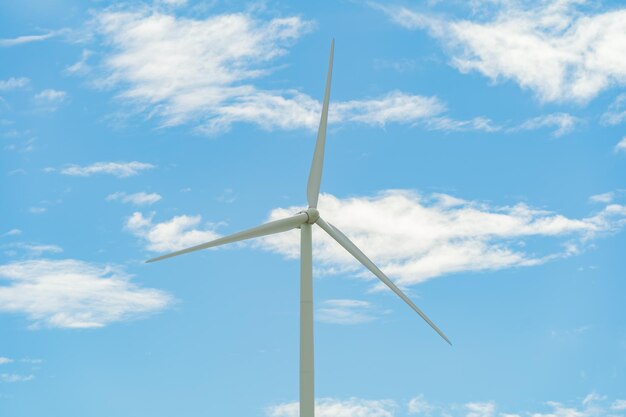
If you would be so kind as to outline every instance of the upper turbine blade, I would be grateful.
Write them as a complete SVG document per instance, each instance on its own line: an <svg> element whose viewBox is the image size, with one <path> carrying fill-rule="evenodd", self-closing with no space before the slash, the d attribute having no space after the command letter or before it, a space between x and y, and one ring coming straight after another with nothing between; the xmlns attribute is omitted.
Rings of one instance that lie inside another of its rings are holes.
<svg viewBox="0 0 626 417"><path fill-rule="evenodd" d="M320 122L318 130L317 139L312 163L309 176L307 188L307 199L309 207L316 208L318 200L320 188L323 166L328 114L329 101L332 73L332 69L334 49L334 38L331 43L329 65L326 82L325 93Z"/></svg>
<svg viewBox="0 0 626 417"><path fill-rule="evenodd" d="M146 261L146 263L154 262L199 250L248 239L278 233L295 228L308 221L309 216L305 213L300 213L294 216L274 221L227 236L205 243L194 246L164 255Z"/></svg>
<svg viewBox="0 0 626 417"><path fill-rule="evenodd" d="M361 263L373 273L394 292L403 300L429 324L445 341L451 345L450 341L444 333L412 302L386 275L349 239L340 231L335 227L327 223L322 218L318 218L316 223L332 237Z"/></svg>

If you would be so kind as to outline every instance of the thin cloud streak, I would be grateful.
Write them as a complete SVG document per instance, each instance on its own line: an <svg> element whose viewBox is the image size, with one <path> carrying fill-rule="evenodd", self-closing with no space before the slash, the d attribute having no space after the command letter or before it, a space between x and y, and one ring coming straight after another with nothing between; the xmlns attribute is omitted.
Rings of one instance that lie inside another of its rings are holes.
<svg viewBox="0 0 626 417"><path fill-rule="evenodd" d="M62 33L64 31L52 31L45 34L39 35L27 35L21 36L14 38L8 38L0 39L0 47L10 47L30 43L43 41L49 39Z"/></svg>
<svg viewBox="0 0 626 417"><path fill-rule="evenodd" d="M331 299L322 301L316 309L315 316L315 320L325 323L345 325L352 325L370 322L376 320L381 313L372 303L366 301L349 299Z"/></svg>
<svg viewBox="0 0 626 417"><path fill-rule="evenodd" d="M64 175L86 177L97 174L106 174L115 176L119 178L124 178L137 175L142 171L153 169L157 166L147 163L135 161L130 162L98 162L87 166L69 165L61 169L60 173ZM54 168L48 168L45 172L55 172Z"/></svg>
<svg viewBox="0 0 626 417"><path fill-rule="evenodd" d="M1 382L10 383L14 383L25 382L30 381L34 379L34 375L8 374L10 373L1 373L0 376L0 380Z"/></svg>
<svg viewBox="0 0 626 417"><path fill-rule="evenodd" d="M139 193L128 194L124 192L117 192L115 193L109 194L106 198L107 201L120 201L123 203L129 203L137 206L150 205L154 204L162 199L161 195L155 193L137 192Z"/></svg>

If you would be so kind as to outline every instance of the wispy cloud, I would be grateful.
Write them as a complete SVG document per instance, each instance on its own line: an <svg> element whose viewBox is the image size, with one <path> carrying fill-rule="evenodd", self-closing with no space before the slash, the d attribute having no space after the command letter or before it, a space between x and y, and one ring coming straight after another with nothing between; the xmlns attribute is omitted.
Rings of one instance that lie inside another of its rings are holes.
<svg viewBox="0 0 626 417"><path fill-rule="evenodd" d="M528 6L517 2L490 2L485 18L474 20L446 18L400 6L376 5L396 23L409 29L425 30L443 43L451 57L451 64L462 72L476 71L495 81L502 80L511 80L532 91L543 101L565 101L586 102L611 86L622 86L626 84L626 31L622 23L626 18L626 9L620 8L598 13L589 13L584 10L585 1L560 1L555 0Z"/></svg>
<svg viewBox="0 0 626 417"><path fill-rule="evenodd" d="M552 127L556 128L553 133L553 136L558 137L573 131L577 125L581 124L582 120L566 113L556 113L532 118L511 129L512 131L527 130L534 130L546 127Z"/></svg>
<svg viewBox="0 0 626 417"><path fill-rule="evenodd" d="M26 35L13 38L8 38L0 39L0 47L8 47L20 45L30 43L43 41L49 39L62 33L64 31L52 31L45 34L37 35Z"/></svg>
<svg viewBox="0 0 626 417"><path fill-rule="evenodd" d="M94 29L112 47L99 68L106 74L98 81L99 85L120 89L119 98L131 104L137 104L160 116L165 127L189 122L200 131L211 134L229 129L235 123L253 123L265 129L315 129L319 123L320 101L293 89L271 90L258 89L254 81L274 71L271 66L274 60L286 54L288 46L311 29L312 23L293 16L263 21L244 13L216 15L202 20L181 18L159 12L143 10L122 11L109 11L99 14L94 22ZM429 97L398 91L393 91L376 97L332 103L329 117L333 123L362 123L381 126L391 123L413 124L443 113L446 106L435 97ZM231 40L227 45L220 41L226 36Z"/></svg>
<svg viewBox="0 0 626 417"><path fill-rule="evenodd" d="M228 130L235 123L250 123L267 130L283 129L316 129L322 104L316 99L292 88L273 90L259 88L257 80L277 71L277 60L286 54L290 45L311 29L312 23L294 16L263 21L247 13L214 15L201 20L177 17L159 9L135 8L125 10L105 11L97 14L92 28L109 48L93 73L96 85L117 90L119 99L136 109L158 117L162 126L189 124L200 132L211 135ZM329 115L332 124L364 124L374 126L385 126L389 124L407 124L431 130L456 131L512 132L516 130L501 126L482 116L459 121L448 115L445 104L439 98L400 91L392 91L378 96L332 102ZM527 130L555 126L557 136L573 129L575 119L564 114L542 116L516 129ZM220 41L226 34L232 42L225 44ZM83 68L81 59L77 68Z"/></svg>
<svg viewBox="0 0 626 417"><path fill-rule="evenodd" d="M335 118L340 122L358 122L371 125L378 125L383 126L388 123L400 122L401 123L411 123L437 115L441 113L445 110L445 106L435 97L426 97L406 94L399 91L393 91L378 99L358 100L337 103L332 106L332 114L331 119Z"/></svg>
<svg viewBox="0 0 626 417"><path fill-rule="evenodd" d="M622 93L616 97L607 110L601 117L601 122L606 125L616 125L626 121L626 93Z"/></svg>
<svg viewBox="0 0 626 417"><path fill-rule="evenodd" d="M11 363L13 362L13 359L12 359L5 357L0 357L0 365Z"/></svg>
<svg viewBox="0 0 626 417"><path fill-rule="evenodd" d="M615 400L612 404L610 408L615 411L621 411L626 410L626 400L619 399L621 400Z"/></svg>
<svg viewBox="0 0 626 417"><path fill-rule="evenodd" d="M67 100L68 96L67 92L59 90L51 89L46 89L34 95L34 100L36 105L40 110L53 111L57 109L62 104Z"/></svg>
<svg viewBox="0 0 626 417"><path fill-rule="evenodd" d="M121 86L120 98L147 104L157 104L154 111L162 117L165 125L173 125L195 119L207 129L213 129L220 125L228 124L228 120L250 118L249 110L254 103L263 103L265 108L281 105L279 96L257 90L250 82L272 71L269 65L273 59L287 53L286 46L311 29L312 23L297 17L276 18L265 22L243 13L215 15L202 20L178 17L147 9L135 9L124 11L106 11L98 14L93 22L94 28L112 48L102 65L106 74L100 85ZM240 107L248 110L237 112ZM227 37L229 42L222 42Z"/></svg>
<svg viewBox="0 0 626 417"><path fill-rule="evenodd" d="M30 381L34 379L34 375L23 375L17 374L1 373L0 376L0 381L3 382L10 383L23 382Z"/></svg>
<svg viewBox="0 0 626 417"><path fill-rule="evenodd" d="M407 410L408 414L416 414L421 416L430 417L437 411L437 407L434 406L428 402L425 398L423 394L417 396L410 399L407 405Z"/></svg>
<svg viewBox="0 0 626 417"><path fill-rule="evenodd" d="M594 417L613 416L617 412L626 410L626 400L619 399L609 403L608 398L592 392L581 401L577 401L566 404L554 401L549 401L539 407L541 409L508 411L500 409L496 401L473 401L464 403L440 404L430 403L422 393L414 397L404 404L394 400L376 400L357 398L342 399L334 398L324 398L316 401L316 415L323 417L395 417L399 411L401 416L406 414L424 417L517 417L525 416L540 417ZM275 405L267 408L266 413L267 417L297 417L299 413L299 402L290 402Z"/></svg>
<svg viewBox="0 0 626 417"><path fill-rule="evenodd" d="M341 199L328 194L321 194L319 206L326 220L336 225L372 258L381 268L401 285L410 285L447 274L473 271L496 270L506 268L537 265L557 258L574 255L584 248L594 237L618 230L626 224L626 205L610 204L588 217L577 219L520 204L509 206L492 206L484 203L468 201L442 194L422 195L409 191L390 190L373 197L357 197ZM361 270L353 258L323 233L318 233L314 240L314 251L317 262L328 273L356 273ZM296 231L263 237L258 247L280 253L288 257L298 257L299 239ZM285 217L298 211L298 207L273 210L269 216L271 220ZM543 245L534 247L541 240Z"/></svg>
<svg viewBox="0 0 626 417"><path fill-rule="evenodd" d="M495 417L495 410L496 406L494 402L490 401L491 402L474 402L466 403L464 407L467 411L466 417Z"/></svg>
<svg viewBox="0 0 626 417"><path fill-rule="evenodd" d="M187 0L157 0L157 3L163 4L164 5L177 7L186 5L187 4Z"/></svg>
<svg viewBox="0 0 626 417"><path fill-rule="evenodd" d="M155 168L155 165L148 163L134 161L130 162L99 162L84 166L74 165L69 165L59 170L62 175L76 176L80 176L84 177L96 174L106 174L115 176L120 178L124 178L136 175L143 171ZM51 168L46 170L46 172L53 172L56 170Z"/></svg>
<svg viewBox="0 0 626 417"><path fill-rule="evenodd" d="M612 411L618 410L607 403L607 397L592 392L581 401L565 404L554 401L548 401L543 405L541 410L524 410L506 411L500 409L495 401L470 402L463 404L453 404L441 405L429 403L422 394L409 400L408 409L409 414L428 417L519 417L523 416L542 417L597 417L613 415ZM616 400L614 404L624 400Z"/></svg>
<svg viewBox="0 0 626 417"><path fill-rule="evenodd" d="M316 400L315 409L316 415L320 417L393 417L396 404L394 401L386 400L369 400L357 398L351 398L347 400L342 400L331 398L324 398ZM299 417L299 402L292 402L276 405L268 408L267 413L269 417Z"/></svg>
<svg viewBox="0 0 626 417"><path fill-rule="evenodd" d="M42 359L32 358L23 358L19 360L21 361L19 362L24 363L32 365L39 365L43 363L44 362Z"/></svg>
<svg viewBox="0 0 626 417"><path fill-rule="evenodd" d="M107 201L120 201L123 203L128 203L139 206L147 205L151 205L161 200L162 198L159 194L155 193L137 192L139 193L128 194L124 192L117 192L109 195L106 198Z"/></svg>
<svg viewBox="0 0 626 417"><path fill-rule="evenodd" d="M626 152L626 136L623 138L615 145L614 150L615 153L622 153Z"/></svg>
<svg viewBox="0 0 626 417"><path fill-rule="evenodd" d="M0 80L0 91L14 90L23 88L29 85L30 81L28 78L24 77L14 78L16 77L11 77L5 80Z"/></svg>
<svg viewBox="0 0 626 417"><path fill-rule="evenodd" d="M320 196L320 206L327 220L333 222L349 236L388 274L404 287L447 274L537 265L553 260L578 254L595 238L603 234L618 231L626 224L626 206L611 203L590 216L578 219L520 204L512 206L491 206L484 203L468 201L444 194L425 196L409 191L391 190L372 197L358 197L342 199L326 194ZM160 223L153 223L153 214L147 217L138 211L126 220L125 229L144 240L147 250L158 252L174 251L218 238L214 223L201 226L201 217L182 215ZM314 242L314 252L323 274L360 274L371 279L370 274L362 274L359 264L326 235L319 233ZM366 303L352 300L335 300L320 306L322 320L340 322L366 320L378 313ZM299 238L296 230L253 240L249 245L276 252L295 259L299 253ZM272 210L269 221L286 217L302 208L291 207Z"/></svg>
<svg viewBox="0 0 626 417"><path fill-rule="evenodd" d="M160 311L172 303L172 297L163 291L139 287L131 281L132 276L124 272L121 268L109 265L101 266L77 260L68 259L60 260L38 259L0 265L0 280L6 281L0 288L0 312L25 315L34 327L87 328L101 327L113 323Z"/></svg>
<svg viewBox="0 0 626 417"><path fill-rule="evenodd" d="M92 51L86 49L82 51L80 60L69 66L64 70L70 74L84 74L86 73L91 69L87 61L93 55Z"/></svg>
<svg viewBox="0 0 626 417"><path fill-rule="evenodd" d="M449 132L468 131L475 131L494 132L501 131L503 127L494 123L492 120L482 117L478 117L468 120L457 120L446 116L435 117L425 121L426 128L433 130L437 130Z"/></svg>
<svg viewBox="0 0 626 417"><path fill-rule="evenodd" d="M43 244L20 242L16 242L8 245L4 245L3 248L13 248L22 250L27 252L29 256L39 256L45 253L62 253L63 249L57 245L49 244Z"/></svg>
<svg viewBox="0 0 626 417"><path fill-rule="evenodd" d="M174 251L215 239L221 236L214 231L214 226L210 224L206 228L197 229L201 222L201 216L191 216L183 215L174 217L168 221L157 223L152 222L153 214L147 217L139 212L135 212L132 216L128 218L125 225L125 229L137 236L145 240L147 250L157 252L161 252Z"/></svg>
<svg viewBox="0 0 626 417"><path fill-rule="evenodd" d="M327 323L349 325L370 322L376 319L382 313L371 303L366 301L349 299L324 300L316 310L315 318L318 321Z"/></svg>
<svg viewBox="0 0 626 417"><path fill-rule="evenodd" d="M19 229L10 229L10 230L2 234L0 237L16 236L22 234L22 231Z"/></svg>
<svg viewBox="0 0 626 417"><path fill-rule="evenodd" d="M605 192L607 193L603 193L595 195L590 196L590 201L596 203L608 203L612 202L615 197L615 193L613 192Z"/></svg>

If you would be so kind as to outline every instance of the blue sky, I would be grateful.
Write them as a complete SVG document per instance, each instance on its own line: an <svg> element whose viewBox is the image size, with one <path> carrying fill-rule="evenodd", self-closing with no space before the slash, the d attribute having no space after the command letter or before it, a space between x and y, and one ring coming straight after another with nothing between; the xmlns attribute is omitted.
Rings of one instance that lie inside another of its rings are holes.
<svg viewBox="0 0 626 417"><path fill-rule="evenodd" d="M297 416L299 275L297 232L282 234L151 264L143 260L300 211L306 205L305 187L315 139L331 39L336 40L328 138L319 210L358 244L452 339L452 348L318 229L314 231L316 374L317 414L322 417L494 416L581 417L626 415L625 235L626 219L626 9L619 2L551 1L351 2L290 3L171 0L139 2L25 0L0 4L0 414L8 416L141 416L202 415L289 417Z"/></svg>

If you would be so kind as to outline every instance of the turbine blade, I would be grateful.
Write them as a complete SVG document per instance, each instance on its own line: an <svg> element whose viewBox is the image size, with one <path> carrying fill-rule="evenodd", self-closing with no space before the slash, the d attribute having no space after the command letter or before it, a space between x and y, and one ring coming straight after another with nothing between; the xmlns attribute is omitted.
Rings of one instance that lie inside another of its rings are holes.
<svg viewBox="0 0 626 417"><path fill-rule="evenodd" d="M309 218L306 213L300 213L294 216L266 223L228 236L222 237L212 241L187 248L157 257L146 261L146 263L150 263L192 252L208 248L239 241L263 236L283 232L297 227L306 222Z"/></svg>
<svg viewBox="0 0 626 417"><path fill-rule="evenodd" d="M450 341L447 337L426 315L376 266L360 249L337 228L327 223L320 217L316 223L332 237L361 263L375 275L414 310L418 314L449 344L451 345Z"/></svg>
<svg viewBox="0 0 626 417"><path fill-rule="evenodd" d="M318 130L317 139L312 163L308 180L307 191L307 199L309 207L316 208L318 200L320 188L323 165L326 136L329 103L334 49L334 38L331 43L329 65L326 82L325 93L320 122Z"/></svg>

